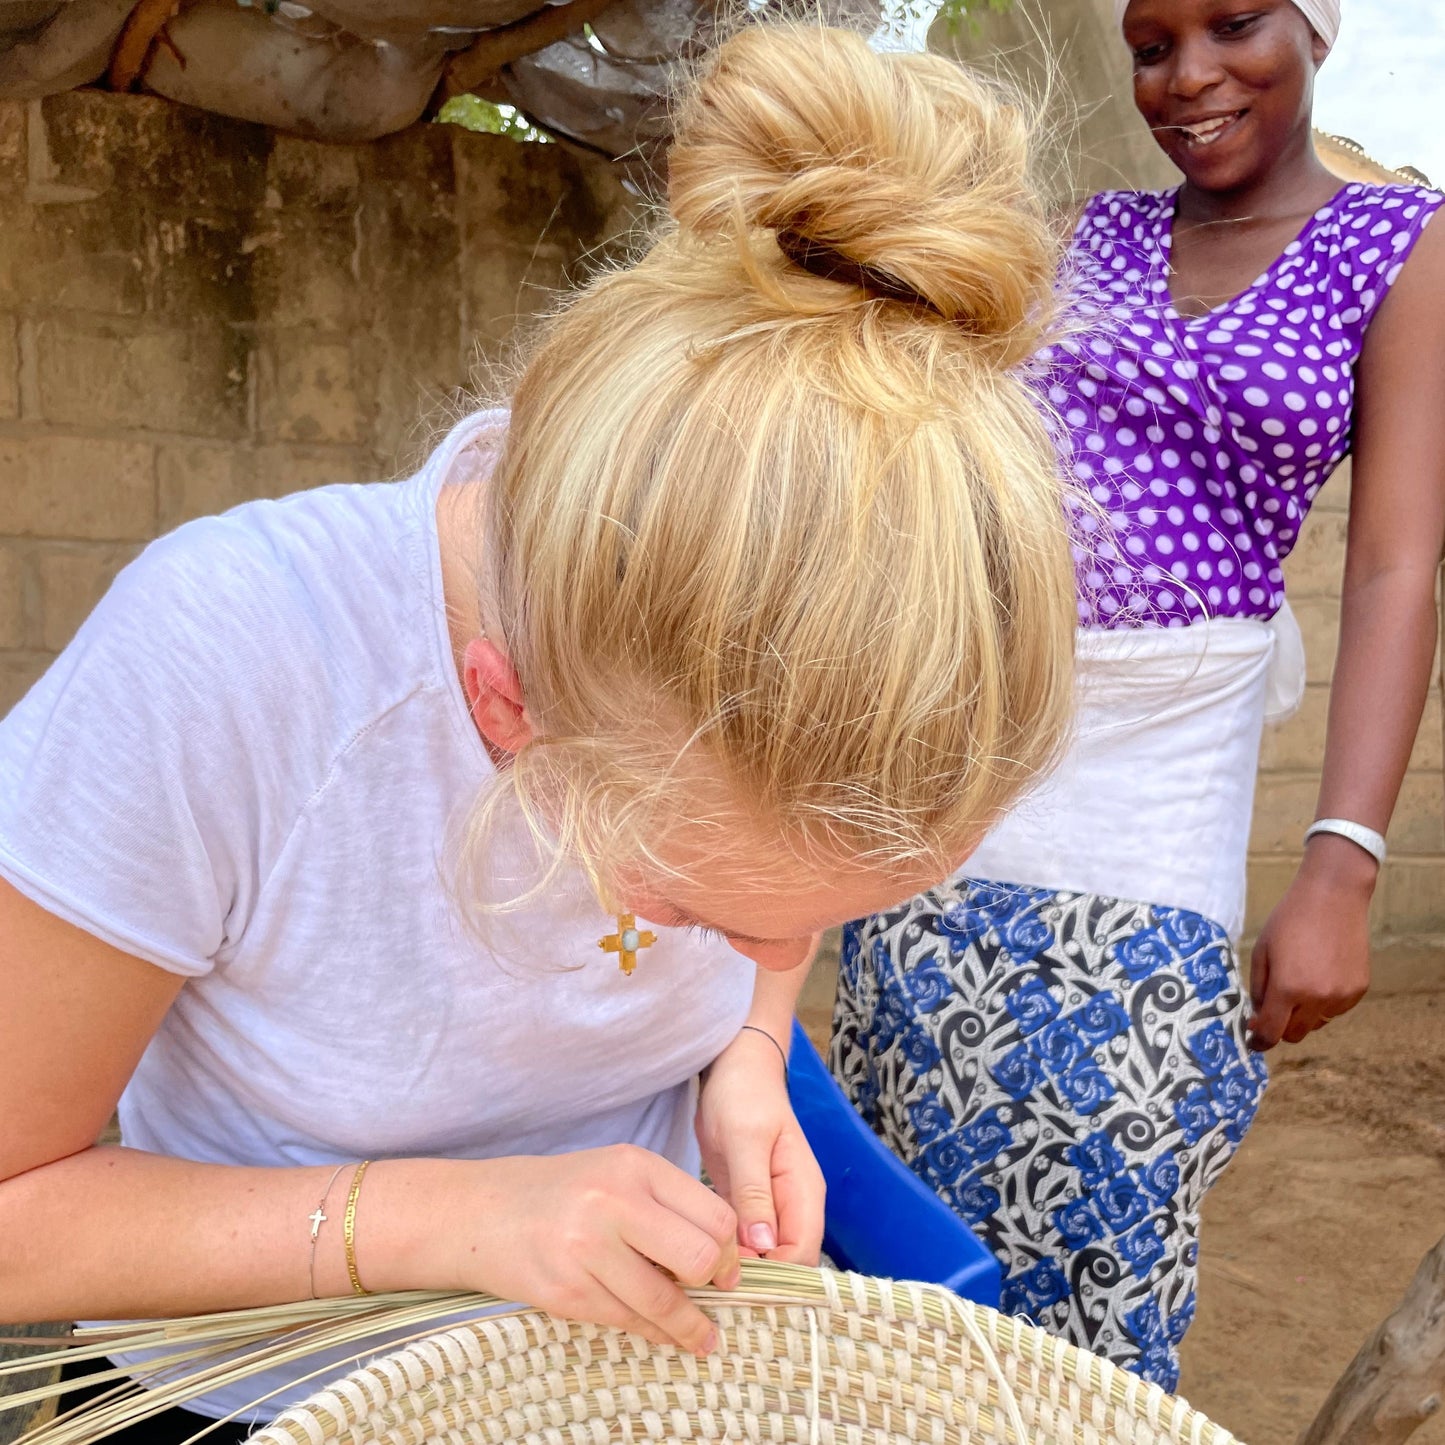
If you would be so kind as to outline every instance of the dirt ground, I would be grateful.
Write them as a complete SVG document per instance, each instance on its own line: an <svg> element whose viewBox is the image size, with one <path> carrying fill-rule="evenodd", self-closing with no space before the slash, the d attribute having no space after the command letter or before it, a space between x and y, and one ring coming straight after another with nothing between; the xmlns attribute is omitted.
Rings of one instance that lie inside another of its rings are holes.
<svg viewBox="0 0 1445 1445"><path fill-rule="evenodd" d="M1373 990L1354 1012L1295 1049L1282 1048L1271 1054L1272 1080L1256 1124L1223 1180L1207 1200L1204 1218L1199 1316L1184 1346L1183 1396L1249 1445L1289 1445L1314 1414L1366 1335L1397 1303L1423 1255L1445 1232L1445 952L1396 946L1376 953ZM826 1038L833 972L824 960L811 981L799 1013L815 1038ZM1413 1437L1412 1445L1445 1445L1444 1411Z"/></svg>

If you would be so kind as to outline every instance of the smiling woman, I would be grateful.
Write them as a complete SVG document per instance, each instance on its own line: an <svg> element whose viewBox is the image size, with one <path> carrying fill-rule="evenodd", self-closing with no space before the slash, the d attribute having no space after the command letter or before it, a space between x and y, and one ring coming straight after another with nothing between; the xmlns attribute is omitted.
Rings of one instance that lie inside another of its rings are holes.
<svg viewBox="0 0 1445 1445"><path fill-rule="evenodd" d="M1080 562L1080 720L1064 766L986 837L956 884L850 929L843 954L833 1066L876 1129L990 1241L1005 1267L1004 1305L1171 1388L1194 1305L1200 1201L1247 1131L1265 1080L1260 1050L1300 1038L1353 1006L1369 983L1367 914L1389 821L1423 706L1435 643L1434 585L1445 533L1445 232L1433 222L1445 199L1421 187L1342 184L1322 167L1310 141L1313 79L1339 29L1336 0L1118 0L1138 108L1186 180L1175 191L1099 194L1082 211L1065 272L1080 311L1078 331L1042 354L1043 388L1065 424L1072 472L1110 522ZM1323 784L1299 874L1260 935L1247 992L1237 961L1254 774L1264 718L1287 712L1304 678L1281 569L1320 486L1354 452L1349 545Z"/></svg>

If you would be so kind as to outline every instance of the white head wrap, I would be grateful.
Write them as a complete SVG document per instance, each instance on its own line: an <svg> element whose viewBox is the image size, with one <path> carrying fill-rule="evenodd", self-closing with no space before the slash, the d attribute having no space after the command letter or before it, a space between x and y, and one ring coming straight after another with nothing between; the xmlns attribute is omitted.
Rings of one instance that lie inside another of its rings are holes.
<svg viewBox="0 0 1445 1445"><path fill-rule="evenodd" d="M1293 0L1294 4L1303 14L1313 29L1332 49L1337 39L1341 24L1341 0ZM1116 19L1121 25L1130 0L1115 0Z"/></svg>

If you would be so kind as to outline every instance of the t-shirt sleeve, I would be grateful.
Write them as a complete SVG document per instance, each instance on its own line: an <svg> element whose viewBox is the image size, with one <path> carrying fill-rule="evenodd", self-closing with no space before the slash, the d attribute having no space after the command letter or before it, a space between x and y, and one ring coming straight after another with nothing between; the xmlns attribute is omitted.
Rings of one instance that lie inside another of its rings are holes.
<svg viewBox="0 0 1445 1445"><path fill-rule="evenodd" d="M125 570L53 666L0 723L0 874L42 907L117 947L173 973L192 977L207 974L227 940L239 936L259 888L266 819L284 811L285 786L259 740L273 735L280 679L268 664L260 626L267 589L255 556L229 548L223 520L194 523L153 545Z"/></svg>

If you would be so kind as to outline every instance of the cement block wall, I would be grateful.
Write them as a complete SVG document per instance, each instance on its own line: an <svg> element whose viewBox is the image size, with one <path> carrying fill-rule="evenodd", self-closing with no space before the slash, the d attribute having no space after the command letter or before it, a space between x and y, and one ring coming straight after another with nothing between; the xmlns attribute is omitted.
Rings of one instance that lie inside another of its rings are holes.
<svg viewBox="0 0 1445 1445"><path fill-rule="evenodd" d="M333 146L291 138L148 98L78 92L29 103L0 104L0 714L10 707L65 643L119 568L150 539L193 517L320 483L399 476L424 452L486 359L495 360L520 319L541 310L588 255L628 229L634 205L605 162L444 126L421 126L371 146Z"/></svg>
<svg viewBox="0 0 1445 1445"><path fill-rule="evenodd" d="M1266 731L1262 746L1251 837L1247 934L1256 933L1298 867L1303 832L1313 817L1323 753L1329 687L1336 651L1350 481L1348 462L1321 490L1294 552L1285 565L1287 589L1305 641L1308 679L1304 704L1290 722ZM1440 654L1438 646L1430 692L1388 837L1390 854L1375 898L1373 924L1377 937L1432 937L1445 933L1445 788L1442 784L1442 715Z"/></svg>
<svg viewBox="0 0 1445 1445"><path fill-rule="evenodd" d="M192 517L319 483L400 475L424 450L484 358L497 358L520 320L537 310L585 257L629 225L633 206L608 169L552 146L536 147L447 127L420 127L368 147L339 147L289 138L146 98L80 92L26 104L0 105L0 714L39 676L122 566L149 539ZM1251 929L1288 884L1314 803L1337 621L1348 477L1328 483L1286 571L1309 649L1311 686L1300 717L1265 739L1251 848ZM1437 679L1402 796L1374 919L1381 934L1445 935L1445 822L1441 703Z"/></svg>

